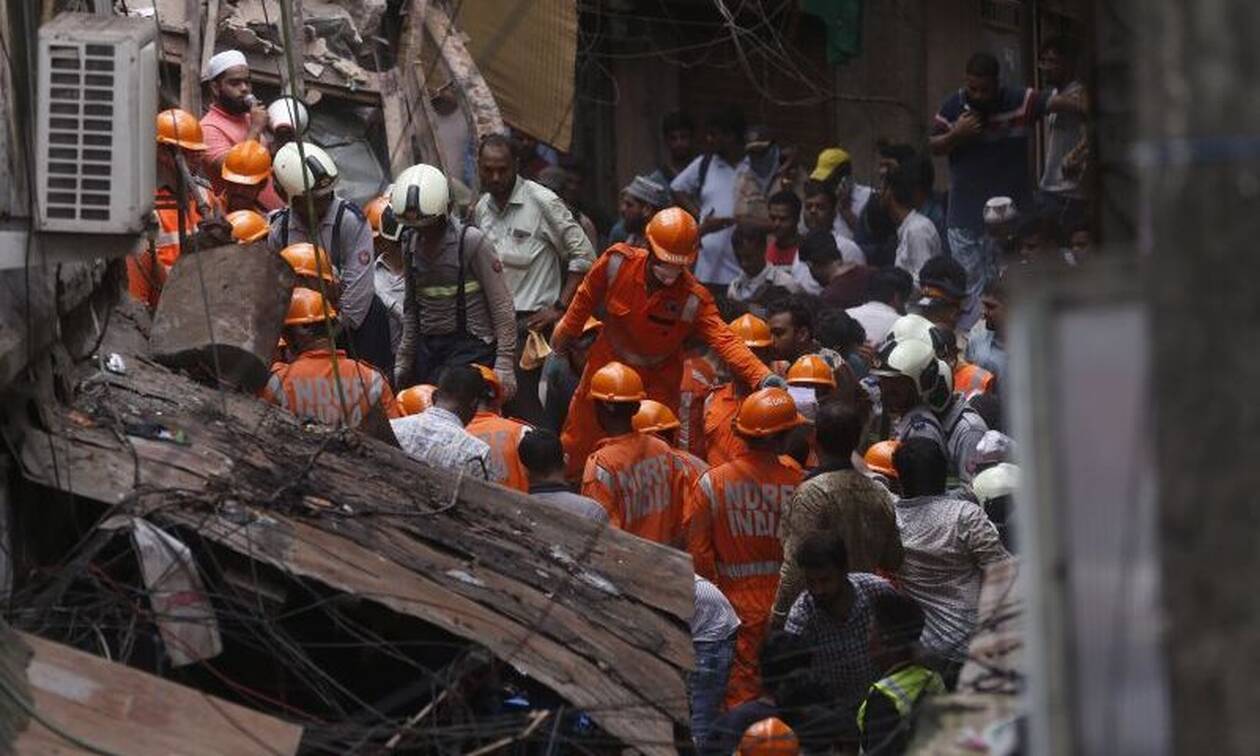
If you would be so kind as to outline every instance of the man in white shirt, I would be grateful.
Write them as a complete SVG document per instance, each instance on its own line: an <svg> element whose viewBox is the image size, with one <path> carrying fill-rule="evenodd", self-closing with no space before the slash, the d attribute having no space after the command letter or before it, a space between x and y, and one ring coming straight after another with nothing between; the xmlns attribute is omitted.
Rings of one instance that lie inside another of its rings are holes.
<svg viewBox="0 0 1260 756"><path fill-rule="evenodd" d="M596 253L586 233L559 196L545 187L518 174L517 163L511 142L501 135L491 135L481 142L478 153L478 170L483 194L474 207L474 224L489 238L498 254L504 277L513 296L517 319L517 335L515 356L517 392L504 410L533 424L543 424L545 418L538 396L539 370L524 370L519 367L529 331L534 331L548 339L555 323L559 321L586 273L593 265Z"/></svg>
<svg viewBox="0 0 1260 756"><path fill-rule="evenodd" d="M874 346L882 343L890 331L894 322L904 314L905 308L914 288L914 281L908 273L900 268L894 267L880 270L875 273L868 284L868 301L860 306L847 309L847 314L861 324L866 334L867 343Z"/></svg>
<svg viewBox="0 0 1260 756"><path fill-rule="evenodd" d="M434 467L487 480L489 463L490 448L487 443L468 433L465 428L475 414L478 403L485 394L485 382L478 369L468 366L458 366L445 369L433 395L433 405L421 413L389 421L402 450L411 458Z"/></svg>
<svg viewBox="0 0 1260 756"><path fill-rule="evenodd" d="M889 215L898 226L897 231L898 244L894 262L896 266L910 273L917 285L919 271L926 261L942 253L939 235L933 222L913 208L918 177L916 165L901 166L888 174L887 187L881 196Z"/></svg>
<svg viewBox="0 0 1260 756"><path fill-rule="evenodd" d="M738 277L740 271L731 242L735 222L736 180L737 172L750 170L744 153L746 125L742 111L731 106L711 116L706 124L711 151L696 158L673 179L670 186L676 201L699 219L701 239L701 251L693 272L697 280L704 284L725 286Z"/></svg>
<svg viewBox="0 0 1260 756"><path fill-rule="evenodd" d="M852 239L836 229L835 225L837 200L829 185L812 179L807 181L804 188L805 196L803 208L803 220L808 232L823 230L833 234L842 262L861 265L866 265L866 255Z"/></svg>
<svg viewBox="0 0 1260 756"><path fill-rule="evenodd" d="M872 187L855 183L852 174L852 163L849 154L840 147L823 149L819 155L810 179L826 184L836 199L836 213L833 223L833 232L840 238L855 240L860 218L867 204L874 193Z"/></svg>
<svg viewBox="0 0 1260 756"><path fill-rule="evenodd" d="M768 291L779 287L792 295L807 290L803 282L808 279L815 290L819 289L808 268L798 257L791 266L772 265L767 262L765 254L768 232L764 226L754 225L738 225L733 233L732 242L741 271L740 275L727 286L727 299L747 304L752 313L763 318Z"/></svg>

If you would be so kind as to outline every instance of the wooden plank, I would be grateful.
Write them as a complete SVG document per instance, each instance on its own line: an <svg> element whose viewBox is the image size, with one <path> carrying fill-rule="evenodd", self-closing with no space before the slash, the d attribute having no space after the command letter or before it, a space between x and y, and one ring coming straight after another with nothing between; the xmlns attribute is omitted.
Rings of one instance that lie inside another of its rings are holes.
<svg viewBox="0 0 1260 756"><path fill-rule="evenodd" d="M680 686L671 701L665 688L660 699L645 698L618 684L604 668L622 661L614 658L602 663L590 661L531 626L519 624L489 608L451 592L425 575L406 569L381 554L359 547L350 541L292 519L282 523L291 530L276 538L259 533L268 526L245 525L171 510L161 516L195 526L204 537L291 574L308 577L351 594L379 603L399 612L421 618L453 634L474 640L514 667L538 680L589 714L611 734L647 753L672 753L672 722L657 707L671 709L680 722L686 716L686 697Z"/></svg>
<svg viewBox="0 0 1260 756"><path fill-rule="evenodd" d="M586 521L509 490L420 465L398 451L355 434L304 430L292 418L251 397L227 394L228 416L220 416L218 393L134 355L124 355L129 367L124 375L93 373L73 424L62 409L49 408L54 435L30 430L19 457L29 478L102 501L121 502L147 491L142 502L162 521L189 527L213 543L399 611L483 645L591 714L609 732L650 751L669 743L672 726L688 717L681 674L693 664L688 621L694 606L689 556ZM158 419L189 434L189 446L116 435L115 417ZM220 520L209 505L227 495L256 514L253 523ZM336 506L337 516L303 515L312 495ZM83 413L93 416L96 427L84 427ZM167 487L179 489L176 500L161 492Z"/></svg>
<svg viewBox="0 0 1260 756"><path fill-rule="evenodd" d="M201 70L207 70L210 60L215 54L219 13L219 0L207 0L206 20L202 42Z"/></svg>
<svg viewBox="0 0 1260 756"><path fill-rule="evenodd" d="M203 23L202 0L185 0L185 12L188 53L181 62L180 107L198 118L201 113L201 52L202 48L201 41Z"/></svg>
<svg viewBox="0 0 1260 756"><path fill-rule="evenodd" d="M27 671L36 711L60 728L95 747L135 756L202 755L232 754L270 756L296 753L302 736L301 727L102 658L28 634L20 636L35 652ZM79 753L67 741L32 718L27 729L19 736L15 749L18 754Z"/></svg>

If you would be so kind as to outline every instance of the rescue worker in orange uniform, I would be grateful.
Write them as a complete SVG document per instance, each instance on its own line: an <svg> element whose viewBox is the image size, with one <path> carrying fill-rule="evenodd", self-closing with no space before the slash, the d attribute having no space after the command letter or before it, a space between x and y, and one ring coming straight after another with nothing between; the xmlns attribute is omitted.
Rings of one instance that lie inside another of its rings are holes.
<svg viewBox="0 0 1260 756"><path fill-rule="evenodd" d="M234 145L228 150L223 160L219 180L212 182L218 192L226 211L252 210L265 215L270 209L259 200L260 194L268 187L271 176L272 157L266 147L256 140L245 140Z"/></svg>
<svg viewBox="0 0 1260 756"><path fill-rule="evenodd" d="M330 258L325 250L306 242L300 242L286 246L280 253L282 258L290 264L296 276L295 288L306 288L320 292L327 297L332 305L336 306L338 298L338 280Z"/></svg>
<svg viewBox="0 0 1260 756"><path fill-rule="evenodd" d="M799 357L787 370L787 380L789 391L797 403L798 409L811 423L800 430L798 435L794 434L794 442L802 442L808 447L804 450L794 448L787 452L797 458L805 469L812 469L819 464L813 425L819 404L837 390L836 372L825 358L818 354L806 354Z"/></svg>
<svg viewBox="0 0 1260 756"><path fill-rule="evenodd" d="M867 475L883 485L894 495L900 495L899 477L893 462L893 456L900 443L895 440L884 440L871 445L864 455L863 460L867 469Z"/></svg>
<svg viewBox="0 0 1260 756"><path fill-rule="evenodd" d="M305 421L311 420L334 426L358 427L378 405L390 419L402 416L391 388L380 372L365 363L350 359L343 350L334 350L329 336L330 324L335 333L336 312L317 291L295 287L285 322L284 337L297 355L292 363L273 365L271 377L261 393L264 398L277 404Z"/></svg>
<svg viewBox="0 0 1260 756"><path fill-rule="evenodd" d="M253 210L243 209L228 213L226 218L231 227L233 238L240 244L245 245L264 240L269 232L269 227L265 218L259 213Z"/></svg>
<svg viewBox="0 0 1260 756"><path fill-rule="evenodd" d="M695 456L703 459L707 453L703 428L705 399L721 385L716 366L709 359L707 346L702 346L701 353L689 353L684 361L680 392L678 416L680 423L677 446Z"/></svg>
<svg viewBox="0 0 1260 756"><path fill-rule="evenodd" d="M529 425L502 416L501 407L505 399L502 386L496 374L492 369L480 364L473 364L486 382L487 394L481 401L473 418L466 427L467 432L490 445L490 455L487 467L488 480L525 493L529 490L528 472L521 461L517 451L521 438L531 429Z"/></svg>
<svg viewBox="0 0 1260 756"><path fill-rule="evenodd" d="M187 111L172 109L159 113L156 118L156 138L157 144L155 209L158 231L150 246L127 257L128 289L132 297L155 309L170 269L181 254L181 217L185 238L196 247L205 248L231 243L233 239L230 224L218 214L217 201L206 182L197 178L188 186L178 162L183 161L190 176L197 170L206 147L199 121ZM179 201L181 186L186 195L186 201L181 209ZM203 217L202 207L211 211Z"/></svg>
<svg viewBox="0 0 1260 756"><path fill-rule="evenodd" d="M633 417L633 427L638 432L652 434L664 441L670 446L676 465L681 466L688 476L688 485L709 469L708 463L678 446L678 436L681 425L679 420L667 406L657 401L648 399L641 402L639 411Z"/></svg>
<svg viewBox="0 0 1260 756"><path fill-rule="evenodd" d="M591 350L578 388L572 400L562 436L571 465L570 474L575 476L587 454L602 434L595 420L593 401L589 393L592 376L612 360L628 364L643 374L647 398L656 399L677 412L682 374L684 340L694 335L710 346L740 380L757 387L767 380L782 386L782 379L772 374L723 323L711 294L692 275L689 269L698 256L698 228L694 218L677 206L657 213L648 224L646 234L651 252L619 243L610 247L588 272L552 337L552 349L561 353L568 349L579 335L587 318L598 311L604 325Z"/></svg>
<svg viewBox="0 0 1260 756"><path fill-rule="evenodd" d="M670 447L662 440L650 434L635 432L632 421L646 395L643 381L633 369L613 360L597 370L588 382L587 391L594 404L596 422L606 436L596 442L594 449L585 460L580 493L596 501L607 511L611 525L649 540L679 548L684 546L683 516L687 478L683 471L675 462Z"/></svg>
<svg viewBox="0 0 1260 756"><path fill-rule="evenodd" d="M744 398L756 390L756 384L749 384L736 374L730 382L713 391L706 400L704 406L704 429L706 460L712 466L717 466L733 459L746 448L743 439L734 431L734 421ZM756 357L763 359L768 356L772 341L771 331L765 321L751 314L745 314L731 321L729 328Z"/></svg>
<svg viewBox="0 0 1260 756"><path fill-rule="evenodd" d="M777 529L782 511L803 479L803 469L783 453L788 433L805 422L787 391L775 387L756 391L742 401L735 423L737 432L746 440L747 447L731 461L713 467L689 489L688 549L694 560L696 573L711 579L729 599L741 621L726 699L728 709L760 696L758 659L777 591L783 552Z"/></svg>

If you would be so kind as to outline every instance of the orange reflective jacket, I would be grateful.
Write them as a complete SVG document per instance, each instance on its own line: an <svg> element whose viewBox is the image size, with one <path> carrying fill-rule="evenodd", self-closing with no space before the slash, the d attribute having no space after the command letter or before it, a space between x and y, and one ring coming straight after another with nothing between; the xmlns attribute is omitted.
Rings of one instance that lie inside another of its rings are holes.
<svg viewBox="0 0 1260 756"><path fill-rule="evenodd" d="M969 399L981 393L987 393L992 390L995 380L994 374L977 365L959 360L953 374L954 388L956 392L962 393L965 399Z"/></svg>
<svg viewBox="0 0 1260 756"><path fill-rule="evenodd" d="M466 428L469 433L487 443L491 449L488 468L489 480L513 489L527 493L529 488L528 474L518 455L518 447L522 436L528 431L529 426L521 422L503 417L493 412L481 410L477 412Z"/></svg>
<svg viewBox="0 0 1260 756"><path fill-rule="evenodd" d="M647 292L648 252L618 243L602 255L585 277L552 339L557 347L579 336L588 316L597 314L605 323L590 350L579 386L571 402L561 440L570 458L566 476L575 480L596 441L604 436L595 419L593 403L588 394L591 375L615 359L636 368L642 378L649 398L662 402L678 413L683 359L682 344L690 335L698 336L726 362L735 376L755 386L770 372L728 328L719 315L711 294L686 271L672 286Z"/></svg>
<svg viewBox="0 0 1260 756"><path fill-rule="evenodd" d="M760 693L757 669L757 658L776 595L783 552L778 533L779 517L805 474L792 459L769 452L748 450L729 462L710 469L689 490L687 534L696 572L713 580L729 599L741 621L726 703L728 708L756 698Z"/></svg>
<svg viewBox="0 0 1260 756"><path fill-rule="evenodd" d="M679 547L684 546L683 517L687 473L675 463L671 448L663 441L649 434L634 432L600 440L587 460L580 493L599 502L607 512L613 525L638 536L664 544Z"/></svg>
<svg viewBox="0 0 1260 756"><path fill-rule="evenodd" d="M711 393L705 403L704 412L704 430L706 449L706 458L710 465L715 467L732 460L748 449L744 441L735 431L734 423L744 397L739 396L733 383L722 386Z"/></svg>
<svg viewBox="0 0 1260 756"><path fill-rule="evenodd" d="M706 453L703 428L705 399L719 386L716 371L710 362L702 357L690 357L684 361L680 392L678 415L680 426L678 434L678 447L703 459Z"/></svg>
<svg viewBox="0 0 1260 756"><path fill-rule="evenodd" d="M291 364L274 364L270 379L261 392L264 398L277 404L303 420L313 420L329 425L347 425L358 428L374 405L380 404L387 417L393 418L402 416L392 390L379 372L368 364L350 359L343 350L336 350L335 368L344 397L346 413L342 410L342 398L334 374L333 352L324 348L301 353Z"/></svg>
<svg viewBox="0 0 1260 756"><path fill-rule="evenodd" d="M588 317L594 314L605 323L596 342L603 340L611 344L616 359L638 369L654 367L670 359L680 359L683 341L695 334L711 347L737 377L755 387L770 371L730 330L722 320L712 296L687 270L672 285L649 293L647 287L649 252L623 244L615 244L602 255L585 277L556 332L555 338L560 341L578 337Z"/></svg>
<svg viewBox="0 0 1260 756"><path fill-rule="evenodd" d="M153 252L146 248L128 258L128 289L133 298L145 303L151 308L155 308L168 273L180 254L179 222L180 212L176 194L164 185L155 191L155 214L159 230L154 240ZM184 211L185 234L195 233L202 218L191 196Z"/></svg>

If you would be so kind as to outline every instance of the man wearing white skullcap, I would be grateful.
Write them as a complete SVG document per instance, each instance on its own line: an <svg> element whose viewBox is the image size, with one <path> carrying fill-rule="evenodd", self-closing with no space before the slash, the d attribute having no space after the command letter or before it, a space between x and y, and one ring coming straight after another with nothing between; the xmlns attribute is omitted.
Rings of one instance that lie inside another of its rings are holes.
<svg viewBox="0 0 1260 756"><path fill-rule="evenodd" d="M222 190L221 167L226 154L236 144L249 140L264 142L268 121L267 109L253 96L248 62L244 54L237 50L225 50L213 55L202 74L202 82L207 85L212 98L212 104L201 121L206 149L204 156L205 169L217 192ZM258 202L268 209L276 209L285 205L269 183L258 197Z"/></svg>

